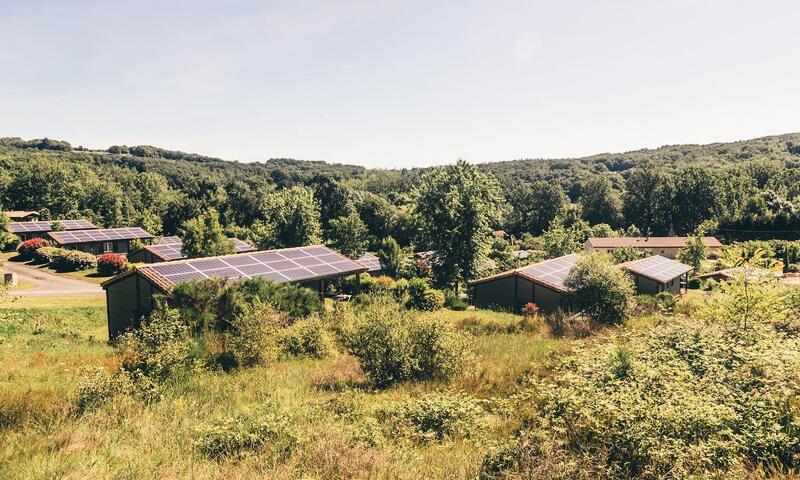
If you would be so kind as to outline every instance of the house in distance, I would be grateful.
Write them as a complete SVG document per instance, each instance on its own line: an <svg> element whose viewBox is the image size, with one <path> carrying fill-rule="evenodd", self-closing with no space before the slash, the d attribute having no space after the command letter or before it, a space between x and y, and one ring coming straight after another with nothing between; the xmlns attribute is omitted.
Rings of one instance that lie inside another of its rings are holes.
<svg viewBox="0 0 800 480"><path fill-rule="evenodd" d="M131 241L135 240L144 241L150 241L154 236L137 226L132 228L120 228L72 231L49 231L48 235L52 242L59 247L74 250L78 250L98 255L105 253L116 253L127 254L131 248Z"/></svg>
<svg viewBox="0 0 800 480"><path fill-rule="evenodd" d="M96 230L98 227L86 220L78 219L76 220L29 221L23 222L10 222L7 228L10 233L17 235L23 241L35 238L47 238L49 232L53 231L55 227L65 231Z"/></svg>
<svg viewBox="0 0 800 480"><path fill-rule="evenodd" d="M128 260L133 263L154 263L185 259L182 251L183 246L182 241L179 237L165 237L158 240L153 245L147 245L128 255ZM228 238L234 244L235 253L246 253L255 251L257 249L243 240L235 238Z"/></svg>
<svg viewBox="0 0 800 480"><path fill-rule="evenodd" d="M6 211L2 213L11 221L14 222L23 222L38 221L40 217L39 212L35 211Z"/></svg>
<svg viewBox="0 0 800 480"><path fill-rule="evenodd" d="M693 267L659 255L655 255L642 259L633 260L616 266L625 270L633 277L637 294L652 295L662 292L668 292L674 295L685 293L688 279L688 273L692 271Z"/></svg>
<svg viewBox="0 0 800 480"><path fill-rule="evenodd" d="M584 247L586 251L596 251L608 253L618 248L629 247L638 250L644 251L652 255L659 255L667 258L674 259L678 251L686 246L688 237L683 237L671 236L669 237L591 237L585 242ZM714 237L703 237L704 242L711 256L716 256L717 252L723 247L722 243Z"/></svg>
<svg viewBox="0 0 800 480"><path fill-rule="evenodd" d="M135 327L137 319L150 313L154 305L154 298L158 295L169 296L172 288L181 283L212 278L221 278L230 281L258 278L279 283L292 283L313 289L323 294L327 280L365 272L366 268L352 260L322 245L311 246L175 261L137 266L132 270L106 281L102 286L106 292L109 338L113 339L128 328Z"/></svg>

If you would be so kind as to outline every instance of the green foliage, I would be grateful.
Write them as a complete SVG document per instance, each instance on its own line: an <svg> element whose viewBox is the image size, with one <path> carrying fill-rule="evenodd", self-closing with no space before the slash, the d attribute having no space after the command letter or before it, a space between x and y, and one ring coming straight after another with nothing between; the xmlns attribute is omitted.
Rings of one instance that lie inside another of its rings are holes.
<svg viewBox="0 0 800 480"><path fill-rule="evenodd" d="M286 325L286 318L271 306L257 299L250 303L245 304L232 320L230 328L222 334L222 347L215 360L223 366L249 367L266 363L277 357L277 350L276 339L278 330Z"/></svg>
<svg viewBox="0 0 800 480"><path fill-rule="evenodd" d="M444 305L445 298L443 292L431 288L425 279L415 278L409 281L406 290L407 297L406 306L411 309L426 311L433 311L441 309Z"/></svg>
<svg viewBox="0 0 800 480"><path fill-rule="evenodd" d="M320 206L313 193L308 187L293 187L277 191L265 199L266 220L256 222L253 226L253 234L256 239L257 246L262 249L305 246L320 243L321 236L320 215Z"/></svg>
<svg viewBox="0 0 800 480"><path fill-rule="evenodd" d="M598 224L606 224L618 226L621 220L621 201L618 193L614 190L609 177L597 175L590 178L581 184L581 194L579 200L582 216L586 221L593 225Z"/></svg>
<svg viewBox="0 0 800 480"><path fill-rule="evenodd" d="M97 257L90 253L77 250L68 250L58 248L47 252L51 267L59 271L65 272L72 271L81 271L91 269L97 267Z"/></svg>
<svg viewBox="0 0 800 480"><path fill-rule="evenodd" d="M678 251L676 257L678 260L688 265L692 266L695 272L700 272L703 263L708 257L709 251L705 244L704 239L701 233L691 236L686 241L686 246Z"/></svg>
<svg viewBox="0 0 800 480"><path fill-rule="evenodd" d="M638 227L643 233L655 235L663 235L669 233L674 205L675 186L671 176L662 170L651 168L638 168L631 171L626 180L623 201L623 211L625 219Z"/></svg>
<svg viewBox="0 0 800 480"><path fill-rule="evenodd" d="M485 475L502 472L523 477L538 471L559 472L565 478L739 478L747 471L796 468L800 445L796 435L800 422L795 407L798 397L795 366L800 359L800 344L763 324L746 337L717 323L700 323L684 320L625 335L623 340L584 347L560 363L550 379L537 380L532 388L517 398L518 406L524 412L519 420L524 426L515 443L500 454L496 451L485 463Z"/></svg>
<svg viewBox="0 0 800 480"><path fill-rule="evenodd" d="M646 258L651 255L645 249L638 249L628 246L615 248L609 252L610 255L614 264L618 264L640 259Z"/></svg>
<svg viewBox="0 0 800 480"><path fill-rule="evenodd" d="M467 338L447 323L434 317L412 314L399 310L397 304L386 299L378 299L366 306L346 328L343 341L349 353L358 358L363 371L376 387L385 387L404 381L437 380L447 380L462 371L471 351Z"/></svg>
<svg viewBox="0 0 800 480"><path fill-rule="evenodd" d="M330 220L328 231L328 245L340 253L352 259L358 259L366 250L369 243L368 232L364 223L357 214L353 213L344 217L340 217Z"/></svg>
<svg viewBox="0 0 800 480"><path fill-rule="evenodd" d="M539 239L539 243L538 247L545 252L548 258L554 258L583 250L583 244L585 240L583 232L578 228L574 227L566 227L561 219L554 219L548 228Z"/></svg>
<svg viewBox="0 0 800 480"><path fill-rule="evenodd" d="M386 274L395 277L397 276L405 259L405 255L400 246L394 238L389 236L382 240L377 251L377 255Z"/></svg>
<svg viewBox="0 0 800 480"><path fill-rule="evenodd" d="M226 255L235 253L235 249L232 243L227 237L219 220L219 215L216 210L210 209L199 216L195 219L188 221L185 225L182 234L182 254L187 258L197 258Z"/></svg>
<svg viewBox="0 0 800 480"><path fill-rule="evenodd" d="M469 305L468 301L464 298L460 297L457 293L451 290L447 290L449 291L444 292L444 306L449 309L459 311L463 311L467 309Z"/></svg>
<svg viewBox="0 0 800 480"><path fill-rule="evenodd" d="M511 208L509 223L510 231L518 235L529 233L537 235L543 232L555 219L564 215L568 206L568 199L559 185L544 181L537 181L530 184L516 184L507 197Z"/></svg>
<svg viewBox="0 0 800 480"><path fill-rule="evenodd" d="M256 414L236 414L223 416L201 424L196 427L194 433L194 439L200 452L207 457L220 460L227 458L240 458L261 449L269 449L277 461L286 458L296 446L298 439L294 433L290 417L277 412L265 410Z"/></svg>
<svg viewBox="0 0 800 480"><path fill-rule="evenodd" d="M115 396L128 394L134 390L133 382L129 375L125 371L109 372L102 368L97 368L93 373L85 377L79 385L74 400L77 413L81 414L104 405L113 400Z"/></svg>
<svg viewBox="0 0 800 480"><path fill-rule="evenodd" d="M462 160L454 165L432 168L422 176L418 187L415 209L431 247L436 251L436 266L434 273L440 285L453 285L461 281L466 282L475 276L481 265L486 260L490 244L490 234L493 225L499 222L503 201L502 194L496 180L490 175L483 174L475 167Z"/></svg>
<svg viewBox="0 0 800 480"><path fill-rule="evenodd" d="M312 318L301 320L280 332L277 341L279 348L284 355L296 357L323 358L329 355L334 349L332 340L326 330L322 321L318 318L312 317Z"/></svg>
<svg viewBox="0 0 800 480"><path fill-rule="evenodd" d="M190 347L187 337L187 329L176 310L160 308L153 311L149 317L145 318L137 328L121 335L116 342L123 360L120 368L130 374L143 376L158 383L173 380L188 369L191 364Z"/></svg>
<svg viewBox="0 0 800 480"><path fill-rule="evenodd" d="M564 282L565 287L571 290L567 299L569 306L582 313L595 322L607 324L617 324L623 322L630 314L634 292L632 280L623 272L609 263L603 255L586 255L577 262L571 269Z"/></svg>
<svg viewBox="0 0 800 480"><path fill-rule="evenodd" d="M395 438L408 438L418 444L436 443L449 440L471 439L481 434L484 426L481 422L484 410L481 402L463 393L450 394L432 393L414 400L391 404L378 411L378 418L388 432L389 436Z"/></svg>

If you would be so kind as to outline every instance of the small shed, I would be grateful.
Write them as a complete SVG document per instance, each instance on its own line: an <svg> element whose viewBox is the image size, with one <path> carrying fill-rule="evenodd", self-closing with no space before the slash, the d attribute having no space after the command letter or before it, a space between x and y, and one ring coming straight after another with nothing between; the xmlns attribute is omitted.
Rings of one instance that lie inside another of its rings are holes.
<svg viewBox="0 0 800 480"><path fill-rule="evenodd" d="M154 236L139 227L128 228L99 229L95 230L47 232L50 238L58 247L74 250L78 250L98 255L105 253L114 253L127 254L131 249L132 240L150 241Z"/></svg>
<svg viewBox="0 0 800 480"><path fill-rule="evenodd" d="M367 268L367 273L372 276L378 276L382 274L383 268L379 258L373 253L366 252L358 258L356 262Z"/></svg>
<svg viewBox="0 0 800 480"><path fill-rule="evenodd" d="M6 211L2 213L10 220L14 222L23 222L38 221L40 217L39 212L35 211Z"/></svg>
<svg viewBox="0 0 800 480"><path fill-rule="evenodd" d="M8 228L9 232L16 235L23 241L35 238L47 238L48 232L52 231L56 228L65 231L93 230L98 228L89 221L81 219L69 219L65 220L39 221L13 222L9 223Z"/></svg>
<svg viewBox="0 0 800 480"><path fill-rule="evenodd" d="M610 252L615 249L627 247L647 252L652 255L659 255L667 258L674 259L678 251L686 246L688 237L668 236L666 237L592 237L588 238L584 245L585 250L590 251ZM723 246L721 242L714 237L704 237L703 240L711 256L715 256Z"/></svg>
<svg viewBox="0 0 800 480"><path fill-rule="evenodd" d="M632 275L634 280L637 294L652 295L662 292L667 292L677 295L685 292L689 272L694 269L690 266L682 263L659 255L655 255L643 259L639 259L617 265Z"/></svg>
<svg viewBox="0 0 800 480"><path fill-rule="evenodd" d="M135 326L137 319L151 312L156 294L168 296L174 286L182 283L211 278L222 278L232 282L256 277L279 283L293 283L316 290L322 296L327 280L365 272L366 268L352 260L322 245L311 246L168 262L137 266L132 270L106 281L102 286L106 292L109 338L113 339L127 329Z"/></svg>
<svg viewBox="0 0 800 480"><path fill-rule="evenodd" d="M128 255L128 260L133 263L156 263L168 261L180 260L185 258L182 252L183 245L180 237L166 237L157 240L151 245L147 245L140 249ZM241 239L233 238L228 239L234 244L235 253L246 253L255 251L257 249Z"/></svg>
<svg viewBox="0 0 800 480"><path fill-rule="evenodd" d="M470 283L475 306L479 308L484 308L518 312L526 303L534 303L544 312L553 311L562 305L563 298L569 291L563 283L569 272L580 257L577 253L564 256L540 262L480 279Z"/></svg>

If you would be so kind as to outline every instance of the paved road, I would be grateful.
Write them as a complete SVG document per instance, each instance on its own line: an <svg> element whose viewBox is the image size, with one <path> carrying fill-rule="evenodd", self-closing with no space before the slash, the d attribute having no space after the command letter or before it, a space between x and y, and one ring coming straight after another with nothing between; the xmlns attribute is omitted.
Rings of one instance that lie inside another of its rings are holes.
<svg viewBox="0 0 800 480"><path fill-rule="evenodd" d="M6 261L0 269L16 273L19 281L26 284L26 288L18 289L12 289L8 291L9 296L22 297L53 297L87 295L102 295L104 292L98 284L64 277L49 272L23 263Z"/></svg>

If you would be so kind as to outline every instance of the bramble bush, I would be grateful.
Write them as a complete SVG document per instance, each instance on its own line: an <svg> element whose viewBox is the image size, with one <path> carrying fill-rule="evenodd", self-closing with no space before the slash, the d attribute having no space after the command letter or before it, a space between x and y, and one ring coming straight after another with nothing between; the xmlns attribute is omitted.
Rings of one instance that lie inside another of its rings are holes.
<svg viewBox="0 0 800 480"><path fill-rule="evenodd" d="M800 467L800 415L796 407L800 401L800 383L796 366L800 360L800 341L764 323L753 323L748 330L734 330L722 322L705 323L681 319L648 330L625 333L616 343L585 345L560 363L549 378L534 381L532 387L515 398L520 423L525 426L507 448L497 449L484 460L483 478L495 478L504 473L521 477L534 476L535 472L559 472L561 478L743 478L752 470L784 472Z"/></svg>
<svg viewBox="0 0 800 480"><path fill-rule="evenodd" d="M220 366L227 370L236 367L247 367L267 363L276 359L278 355L278 349L276 343L276 332L286 326L287 318L273 307L256 299L253 303L243 305L241 309L231 322L230 327L223 332L204 331L206 347L205 355L210 363Z"/></svg>
<svg viewBox="0 0 800 480"><path fill-rule="evenodd" d="M50 245L45 239L39 238L33 238L23 242L17 247L17 251L20 256L24 259L29 260L34 258L33 256L36 250Z"/></svg>
<svg viewBox="0 0 800 480"><path fill-rule="evenodd" d="M423 444L453 440L474 438L481 433L483 426L482 417L484 413L482 402L462 393L452 394L432 393L419 398L400 403L393 403L380 409L377 413L377 417L390 437L399 438L408 438L416 443Z"/></svg>
<svg viewBox="0 0 800 480"><path fill-rule="evenodd" d="M278 333L277 343L283 355L296 357L323 358L329 355L333 350L333 342L325 328L322 321L318 318L312 317L297 322Z"/></svg>
<svg viewBox="0 0 800 480"><path fill-rule="evenodd" d="M108 276L116 275L125 271L127 261L125 257L116 253L105 253L97 258L97 267L99 275Z"/></svg>
<svg viewBox="0 0 800 480"><path fill-rule="evenodd" d="M416 314L398 309L397 304L387 297L375 299L357 312L350 310L355 318L350 319L350 324L344 327L343 342L349 352L359 359L363 371L376 387L386 387L399 382L413 380L448 380L463 370L470 355L471 345L466 334L456 330L447 322L434 316Z"/></svg>
<svg viewBox="0 0 800 480"><path fill-rule="evenodd" d="M281 461L291 454L299 439L292 433L291 420L288 416L272 411L265 411L260 413L251 415L245 414L226 415L198 425L194 431L195 441L201 453L210 458L220 460L227 458L239 458L253 452L265 449L269 449L274 456L276 461Z"/></svg>

